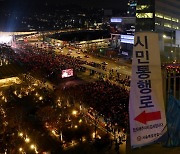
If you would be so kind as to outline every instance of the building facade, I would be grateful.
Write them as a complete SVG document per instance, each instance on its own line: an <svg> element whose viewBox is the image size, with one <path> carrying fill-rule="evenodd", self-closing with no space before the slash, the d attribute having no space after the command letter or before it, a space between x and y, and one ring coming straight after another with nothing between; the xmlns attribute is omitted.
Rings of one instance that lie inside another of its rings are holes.
<svg viewBox="0 0 180 154"><path fill-rule="evenodd" d="M130 58L132 57L132 53L134 41L135 23L135 17L112 17L110 21L110 30L111 36L110 43L111 41L111 46L113 49L117 49L119 55L126 58Z"/></svg>
<svg viewBox="0 0 180 154"><path fill-rule="evenodd" d="M174 60L178 61L178 58L180 61L180 5L180 1L176 0L129 0L128 3L127 16L125 17L115 18L111 18L110 26L111 28L111 46L114 48L121 48L119 49L123 52L120 52L126 55L132 55L132 45L129 45L132 40L126 40L133 38L130 36L123 36L124 35L134 35L130 31L133 27L135 24L135 29L137 32L140 31L153 31L158 33L159 35L159 41L162 58L162 61L167 62L171 62ZM135 18L134 21L130 20L134 18Z"/></svg>
<svg viewBox="0 0 180 154"><path fill-rule="evenodd" d="M179 86L177 86L180 82L179 70L180 64L180 31L180 1L178 0L137 0L136 13L136 30L137 32L142 31L153 31L158 33L159 35L159 41L161 53L161 60L164 65L165 63L166 69L163 69L164 91L164 95L166 99L166 97L171 90L175 96L178 100L180 98L180 94Z"/></svg>
<svg viewBox="0 0 180 154"><path fill-rule="evenodd" d="M176 0L137 0L136 13L136 31L153 31L158 33L159 35L160 44L160 48L162 56L162 60L170 62L174 59L177 61L180 57L180 48L179 50L180 42L180 1Z"/></svg>
<svg viewBox="0 0 180 154"><path fill-rule="evenodd" d="M173 44L177 43L177 36L176 32L180 30L180 1L176 0L145 0L147 1L141 0L137 0L136 13L136 31L153 31L157 32L163 36L166 40L165 43L168 42Z"/></svg>

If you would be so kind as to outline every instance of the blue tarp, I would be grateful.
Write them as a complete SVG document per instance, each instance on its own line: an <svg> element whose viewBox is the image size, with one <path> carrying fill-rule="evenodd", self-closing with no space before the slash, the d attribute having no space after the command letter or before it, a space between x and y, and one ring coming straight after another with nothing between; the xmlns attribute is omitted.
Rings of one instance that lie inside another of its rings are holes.
<svg viewBox="0 0 180 154"><path fill-rule="evenodd" d="M167 141L165 145L169 147L171 147L180 146L180 100L175 99L172 95L170 95L168 100L167 113L167 125L168 133L168 137Z"/></svg>

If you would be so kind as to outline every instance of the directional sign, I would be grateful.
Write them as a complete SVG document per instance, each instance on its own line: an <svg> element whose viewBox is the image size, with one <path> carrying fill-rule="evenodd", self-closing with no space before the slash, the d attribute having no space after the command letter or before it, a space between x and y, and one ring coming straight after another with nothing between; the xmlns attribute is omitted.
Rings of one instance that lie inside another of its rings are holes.
<svg viewBox="0 0 180 154"><path fill-rule="evenodd" d="M130 91L129 108L130 130L131 144L132 148L146 145L152 143L161 137L166 130L166 121L165 116L164 103L162 89L162 81L161 70L160 55L158 43L158 34L150 32L140 32L135 34L135 39L133 53L132 69L131 84Z"/></svg>
<svg viewBox="0 0 180 154"><path fill-rule="evenodd" d="M159 120L161 119L161 115L160 111L156 112L154 112L146 113L144 110L142 113L137 116L134 120L135 120L144 124L147 124L148 121L152 121Z"/></svg>

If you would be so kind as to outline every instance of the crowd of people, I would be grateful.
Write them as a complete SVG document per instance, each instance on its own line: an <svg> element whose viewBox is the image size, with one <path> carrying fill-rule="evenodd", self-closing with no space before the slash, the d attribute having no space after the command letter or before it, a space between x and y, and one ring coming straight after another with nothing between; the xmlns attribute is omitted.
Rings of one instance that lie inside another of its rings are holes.
<svg viewBox="0 0 180 154"><path fill-rule="evenodd" d="M92 108L100 114L98 115L104 115L105 119L105 120L110 119L110 121L113 125L117 124L123 128L127 129L128 125L128 107L129 95L129 91L124 88L121 87L111 83L108 81L100 80L102 81L98 81L85 84L77 85L76 86L63 89L62 95L66 96L66 98L73 98L75 102L78 101L85 103L87 106Z"/></svg>
<svg viewBox="0 0 180 154"><path fill-rule="evenodd" d="M44 77L50 79L56 79L60 77L61 75L62 70L64 70L70 68L74 69L76 71L80 71L82 62L80 60L66 56L62 55L57 55L51 52L45 52L41 50L43 49L38 49L28 45L26 45L25 48L25 50L22 48L15 53L13 55L16 62L19 62L25 66L28 70L36 73L39 72L43 73Z"/></svg>
<svg viewBox="0 0 180 154"><path fill-rule="evenodd" d="M130 78L131 77L127 76L124 78L123 78L121 73L120 73L116 70L110 69L109 72L109 78L107 79L111 80L116 81L116 82L125 86L130 86Z"/></svg>
<svg viewBox="0 0 180 154"><path fill-rule="evenodd" d="M99 67L100 63L99 66L97 63L84 61L77 58L64 55L60 54L56 54L52 51L45 51L45 49L40 49L36 47L28 45L19 45L21 49L15 50L17 51L11 54L11 55L14 60L22 65L26 66L26 67L28 70L36 73L39 72L43 73L44 77L52 80L61 78L61 74L62 70L69 69L69 68L73 69L75 73L82 71L86 70L85 69L82 65L82 64L86 64L95 67Z"/></svg>
<svg viewBox="0 0 180 154"><path fill-rule="evenodd" d="M78 85L74 87L70 87L69 89L63 89L64 93L63 94L69 98L86 103L88 106L93 108L112 122L112 124L118 124L124 128L127 128L128 124L128 109L129 91L121 87L111 83L109 80L99 80L99 81ZM53 80L58 78L62 70L69 68L73 68L76 71L82 71L83 68L80 66L83 64L88 64L95 67L95 64L80 60L76 58L70 57L63 55L57 55L52 52L44 52L43 49L39 49L35 47L28 45L23 45L20 50L15 50L17 51L11 54L11 58L25 66L27 69L36 73L39 72L48 79L52 79ZM123 84L129 83L129 80L120 80L120 74L116 73L117 78Z"/></svg>

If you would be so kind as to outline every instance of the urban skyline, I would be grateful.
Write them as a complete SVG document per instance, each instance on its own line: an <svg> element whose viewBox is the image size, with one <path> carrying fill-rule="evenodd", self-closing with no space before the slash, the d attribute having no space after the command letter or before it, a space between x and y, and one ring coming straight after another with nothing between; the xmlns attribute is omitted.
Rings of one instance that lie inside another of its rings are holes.
<svg viewBox="0 0 180 154"><path fill-rule="evenodd" d="M180 70L180 30L179 1L173 0L75 0L0 0L0 153L15 154L87 154L148 154L152 153L179 154L180 148L180 111L179 107L180 101Z"/></svg>

